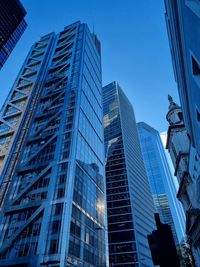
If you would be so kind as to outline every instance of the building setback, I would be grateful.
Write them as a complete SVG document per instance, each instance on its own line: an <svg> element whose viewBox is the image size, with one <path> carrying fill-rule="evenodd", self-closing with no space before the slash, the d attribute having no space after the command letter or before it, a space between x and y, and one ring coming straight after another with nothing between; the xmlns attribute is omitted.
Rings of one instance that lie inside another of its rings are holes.
<svg viewBox="0 0 200 267"><path fill-rule="evenodd" d="M1 111L2 129L0 136L1 149L5 150L11 141L11 146L2 170L1 181L1 222L0 245L0 266L50 266L54 267L75 266L107 266L105 223L105 200L104 190L105 186L103 141L101 67L100 43L95 35L91 34L86 24L77 22L66 27L59 34L51 33L46 35L33 45L23 65L12 89Z"/></svg>
<svg viewBox="0 0 200 267"><path fill-rule="evenodd" d="M103 90L104 133L106 164L107 207L108 223L109 255L110 265L123 267L128 266L136 267L137 266L153 266L151 258L150 251L147 240L147 236L155 227L153 214L154 210L152 198L144 167L134 114L132 106L117 82L113 82L102 88Z"/></svg>
<svg viewBox="0 0 200 267"><path fill-rule="evenodd" d="M26 12L19 0L1 0L0 3L0 70L10 54L23 33L27 26L27 25L24 19Z"/></svg>
<svg viewBox="0 0 200 267"><path fill-rule="evenodd" d="M137 123L142 152L149 182L151 189L155 207L156 210L159 214L162 222L170 225L176 245L179 245L180 242L184 241L185 233L185 218L183 209L180 203L176 197L176 188L173 179L165 153L159 133L159 132L144 122Z"/></svg>

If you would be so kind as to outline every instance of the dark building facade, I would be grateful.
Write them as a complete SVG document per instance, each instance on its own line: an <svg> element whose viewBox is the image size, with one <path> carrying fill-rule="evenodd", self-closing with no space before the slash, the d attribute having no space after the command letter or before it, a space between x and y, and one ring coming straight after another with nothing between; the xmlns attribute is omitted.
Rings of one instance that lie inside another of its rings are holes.
<svg viewBox="0 0 200 267"><path fill-rule="evenodd" d="M1 0L0 3L0 70L10 54L23 33L27 26L27 25L24 19L26 12L19 0Z"/></svg>
<svg viewBox="0 0 200 267"><path fill-rule="evenodd" d="M155 218L157 229L152 232L152 234L148 235L148 241L150 246L152 257L153 262L155 266L166 267L180 267L180 263L176 248L171 227L167 224L163 224L160 220L159 215L159 213L155 213ZM187 266L189 266L188 263Z"/></svg>
<svg viewBox="0 0 200 267"><path fill-rule="evenodd" d="M0 144L0 158L3 162L1 174L1 196L0 261L0 266L49 266L53 267L76 266L102 266L107 266L105 202L104 147L103 126L100 43L95 35L91 34L86 24L77 22L66 27L59 34L51 33L43 37L33 45L26 59L1 111Z"/></svg>
<svg viewBox="0 0 200 267"><path fill-rule="evenodd" d="M104 133L105 148L106 166L107 203L108 225L109 249L109 254L110 266L118 266L122 267L129 266L135 267L142 266L153 266L151 258L150 251L147 240L147 236L154 228L154 211L153 202L148 182L145 171L136 125L133 108L127 97L125 95L117 82L112 82L103 88Z"/></svg>

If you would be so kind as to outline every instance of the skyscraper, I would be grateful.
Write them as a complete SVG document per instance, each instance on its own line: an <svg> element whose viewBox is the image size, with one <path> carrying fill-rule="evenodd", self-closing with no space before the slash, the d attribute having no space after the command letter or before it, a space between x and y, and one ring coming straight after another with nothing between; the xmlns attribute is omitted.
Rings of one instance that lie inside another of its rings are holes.
<svg viewBox="0 0 200 267"><path fill-rule="evenodd" d="M75 266L107 266L104 203L104 190L105 186L103 141L101 67L100 43L95 35L91 34L86 24L77 22L66 27L59 34L51 33L46 35L33 45L23 65L12 89L1 111L1 152L9 149L9 154L0 154L6 157L1 177L1 205L0 266L50 266L54 267Z"/></svg>
<svg viewBox="0 0 200 267"><path fill-rule="evenodd" d="M168 33L170 48L176 81L178 88L185 126L191 140L192 147L196 148L200 155L200 85L199 81L200 69L200 51L199 46L200 38L199 34L200 20L200 2L196 0L173 0L175 1L165 0L166 14L165 14Z"/></svg>
<svg viewBox="0 0 200 267"><path fill-rule="evenodd" d="M109 251L109 257L111 266L153 266L151 258L150 251L147 240L147 235L155 228L154 219L154 210L152 197L146 175L141 151L133 109L131 104L125 95L117 82L112 82L103 88L104 133L106 164L107 205L108 223Z"/></svg>
<svg viewBox="0 0 200 267"><path fill-rule="evenodd" d="M185 219L184 212L181 205L176 197L176 190L166 157L160 136L157 130L156 130L144 122L141 122L137 124L143 156L148 178L151 189L155 207L160 216L162 223L168 223L171 227L175 243L178 244L184 240L185 230Z"/></svg>
<svg viewBox="0 0 200 267"><path fill-rule="evenodd" d="M192 204L186 213L186 226L188 237L190 235L189 242L193 248L194 255L196 255L197 266L200 266L200 237L197 233L198 231L194 225L198 226L200 223L200 201L196 189L200 187L200 79L200 51L199 47L200 39L199 31L200 23L200 1L194 0L187 0L183 1L179 0L169 1L171 0L165 0L166 13L165 14L169 40L170 48L174 70L175 77L179 93L181 108L173 109L173 105L171 100L171 106L167 118L170 124L168 134L170 135L168 138L168 147L171 153L172 159L174 156L177 161L173 166L176 166L175 173L177 173L177 168L185 169L185 177L189 177L192 179L184 178L183 174L176 176L181 176L183 178L180 182L180 191L186 186L188 192L191 191L190 200ZM182 147L186 152L185 156L181 149ZM185 146L182 142L182 139L186 141ZM184 158L188 159L182 164ZM181 114L182 118L177 117ZM179 150L179 154L175 153ZM184 204L183 206L188 206Z"/></svg>
<svg viewBox="0 0 200 267"><path fill-rule="evenodd" d="M27 26L27 25L24 19L26 12L19 0L1 0L0 3L0 70L20 38Z"/></svg>

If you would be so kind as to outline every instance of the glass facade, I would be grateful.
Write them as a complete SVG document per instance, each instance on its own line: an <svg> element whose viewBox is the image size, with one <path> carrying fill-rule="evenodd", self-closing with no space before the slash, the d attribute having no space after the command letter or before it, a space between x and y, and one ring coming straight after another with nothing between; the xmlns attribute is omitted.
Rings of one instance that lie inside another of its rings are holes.
<svg viewBox="0 0 200 267"><path fill-rule="evenodd" d="M151 189L155 207L160 216L161 222L169 224L172 230L174 240L177 245L184 240L184 229L185 225L184 214L183 210L180 204L176 198L176 194L175 185L173 182L173 178L170 172L168 164L160 136L158 132L144 122L141 122L137 124L143 156L148 178Z"/></svg>
<svg viewBox="0 0 200 267"><path fill-rule="evenodd" d="M5 0L1 0L0 3L0 70L10 54L23 33L27 26L27 25L24 19L26 12L21 4L19 0L15 0L9 1Z"/></svg>
<svg viewBox="0 0 200 267"><path fill-rule="evenodd" d="M132 106L120 87L117 82L113 82L103 88L104 133L106 165L107 206L108 224L109 250L110 266L129 266L133 267L140 266L153 266L147 241L147 235L154 229L154 222L153 215L154 211L153 204L149 187L145 173L139 142L134 114Z"/></svg>
<svg viewBox="0 0 200 267"><path fill-rule="evenodd" d="M9 103L16 99L21 103L21 99L25 99L25 111L18 122L18 129L13 139L10 156L8 156L2 172L1 195L3 215L1 222L0 255L0 265L12 266L19 263L20 266L52 266L57 267L72 266L107 266L105 198L104 150L102 111L101 61L100 44L96 36L91 34L86 24L76 22L57 34L51 33L41 38L38 42L34 44L25 62L17 81L12 90L3 108L3 113L6 117L17 117L18 112ZM29 100L24 96L27 89L29 93ZM3 131L9 133L8 128L2 127ZM29 84L25 78L28 77ZM4 145L6 140L2 139Z"/></svg>

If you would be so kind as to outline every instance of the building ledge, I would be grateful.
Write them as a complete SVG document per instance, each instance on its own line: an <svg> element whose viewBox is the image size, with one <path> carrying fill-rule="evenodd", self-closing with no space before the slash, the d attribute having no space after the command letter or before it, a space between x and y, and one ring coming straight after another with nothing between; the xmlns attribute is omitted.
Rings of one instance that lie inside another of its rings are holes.
<svg viewBox="0 0 200 267"><path fill-rule="evenodd" d="M174 174L176 177L178 169L180 161L181 161L182 157L185 157L183 156L188 157L189 156L189 152L186 152L180 151L176 159L176 165ZM185 170L186 173L188 170Z"/></svg>
<svg viewBox="0 0 200 267"><path fill-rule="evenodd" d="M173 129L185 129L185 125L184 124L180 124L178 125L171 125L168 127L167 136L166 149L170 148L169 147L170 140L171 132Z"/></svg>

